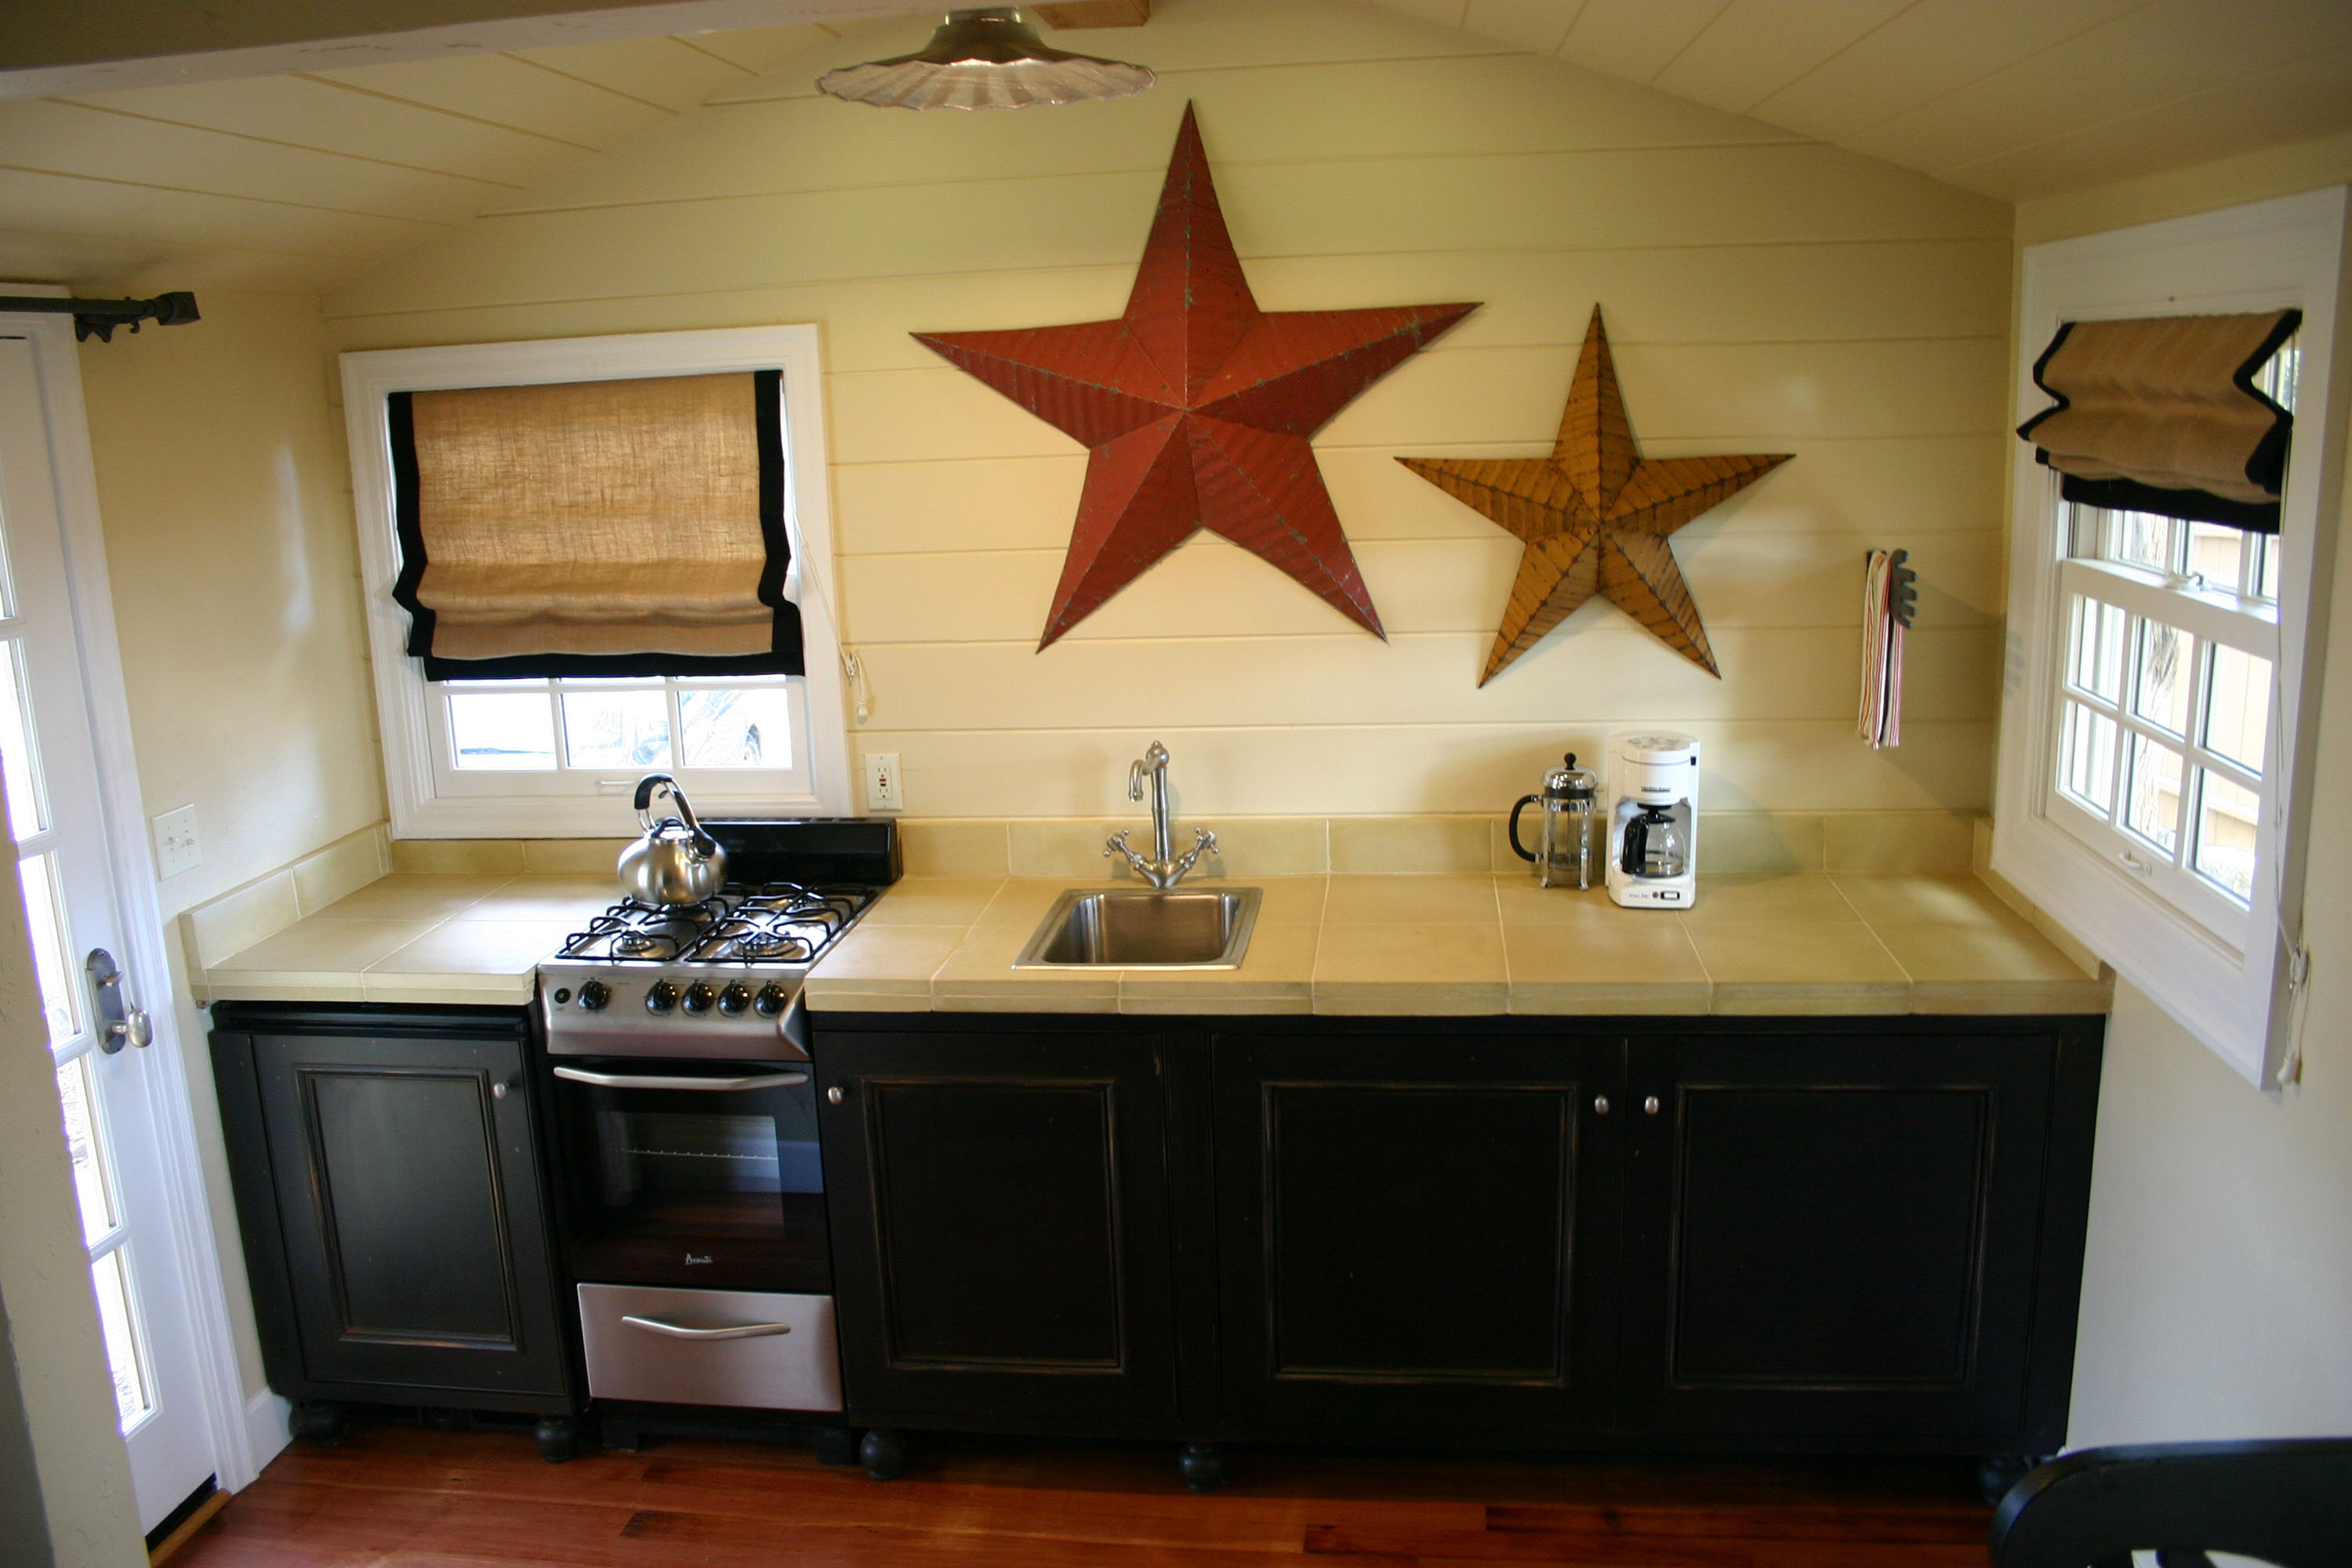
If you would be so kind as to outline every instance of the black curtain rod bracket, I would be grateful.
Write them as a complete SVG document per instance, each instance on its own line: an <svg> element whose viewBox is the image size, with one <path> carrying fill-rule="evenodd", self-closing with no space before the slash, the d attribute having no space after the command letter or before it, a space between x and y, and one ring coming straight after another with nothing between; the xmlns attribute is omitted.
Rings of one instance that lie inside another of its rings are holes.
<svg viewBox="0 0 2352 1568"><path fill-rule="evenodd" d="M152 320L163 326L184 324L200 320L195 298L191 291L172 291L149 299L95 300L66 297L0 295L0 314L20 312L73 314L78 342L95 335L102 342L110 342L113 328L127 323L135 334L143 321Z"/></svg>

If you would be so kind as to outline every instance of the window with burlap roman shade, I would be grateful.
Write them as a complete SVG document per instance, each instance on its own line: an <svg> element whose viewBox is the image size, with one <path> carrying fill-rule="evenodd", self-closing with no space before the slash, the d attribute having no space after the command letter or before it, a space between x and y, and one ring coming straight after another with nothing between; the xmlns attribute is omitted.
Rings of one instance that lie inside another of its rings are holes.
<svg viewBox="0 0 2352 1568"><path fill-rule="evenodd" d="M2033 367L2034 383L2059 401L2018 427L2018 435L2035 443L2039 460L2061 472L2061 497L2078 504L2210 522L2274 535L2279 530L2280 498L2294 423L2293 415L2257 386L2255 377L2302 323L2300 310L2064 322Z"/></svg>
<svg viewBox="0 0 2352 1568"><path fill-rule="evenodd" d="M394 393L387 400L400 563L393 596L411 616L407 648L432 679L804 674L800 612L786 594L790 563L778 371L748 372Z"/></svg>

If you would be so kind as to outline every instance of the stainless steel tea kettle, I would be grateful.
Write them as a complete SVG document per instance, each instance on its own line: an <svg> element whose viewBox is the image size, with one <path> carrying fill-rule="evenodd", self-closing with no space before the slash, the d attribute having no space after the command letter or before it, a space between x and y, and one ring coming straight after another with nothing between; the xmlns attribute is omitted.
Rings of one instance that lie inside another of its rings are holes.
<svg viewBox="0 0 2352 1568"><path fill-rule="evenodd" d="M634 801L644 836L622 852L617 868L619 882L626 896L638 904L651 906L695 904L717 893L725 881L726 855L722 847L700 826L685 795L669 774L651 773L640 780ZM656 795L666 795L673 813L656 816L652 805Z"/></svg>

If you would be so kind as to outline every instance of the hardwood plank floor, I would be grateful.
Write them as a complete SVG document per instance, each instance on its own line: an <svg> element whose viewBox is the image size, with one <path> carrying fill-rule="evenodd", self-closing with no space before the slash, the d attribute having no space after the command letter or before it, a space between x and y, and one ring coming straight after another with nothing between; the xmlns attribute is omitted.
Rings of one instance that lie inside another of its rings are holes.
<svg viewBox="0 0 2352 1568"><path fill-rule="evenodd" d="M819 1467L809 1449L747 1443L673 1441L548 1466L522 1436L361 1426L337 1449L289 1448L183 1547L174 1568L928 1568L934 1564L1167 1565L1171 1568L1485 1568L1512 1563L1611 1568L1960 1568L1983 1563L1990 1511L1974 1497L1970 1466L1948 1461L1733 1463L1465 1460L1236 1453L1224 1491L1200 1497L1183 1489L1170 1449L921 1437L906 1477L877 1486L856 1469Z"/></svg>

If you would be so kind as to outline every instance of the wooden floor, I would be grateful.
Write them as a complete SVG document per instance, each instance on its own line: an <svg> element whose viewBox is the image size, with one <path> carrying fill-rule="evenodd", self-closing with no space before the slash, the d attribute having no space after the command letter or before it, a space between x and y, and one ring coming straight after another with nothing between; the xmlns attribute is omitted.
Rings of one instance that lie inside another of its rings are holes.
<svg viewBox="0 0 2352 1568"><path fill-rule="evenodd" d="M859 1470L820 1467L807 1448L683 1440L548 1466L520 1435L359 1428L338 1449L289 1448L177 1554L173 1568L484 1568L524 1563L629 1568L765 1568L808 1564L912 1568L936 1563L1180 1565L1183 1568L1391 1568L1519 1563L1683 1568L1980 1568L1990 1512L1973 1494L1971 1468L1958 1463L1730 1465L1487 1462L1236 1454L1224 1491L1198 1497L1182 1489L1170 1450L930 1438L912 1449L907 1476L877 1485Z"/></svg>

